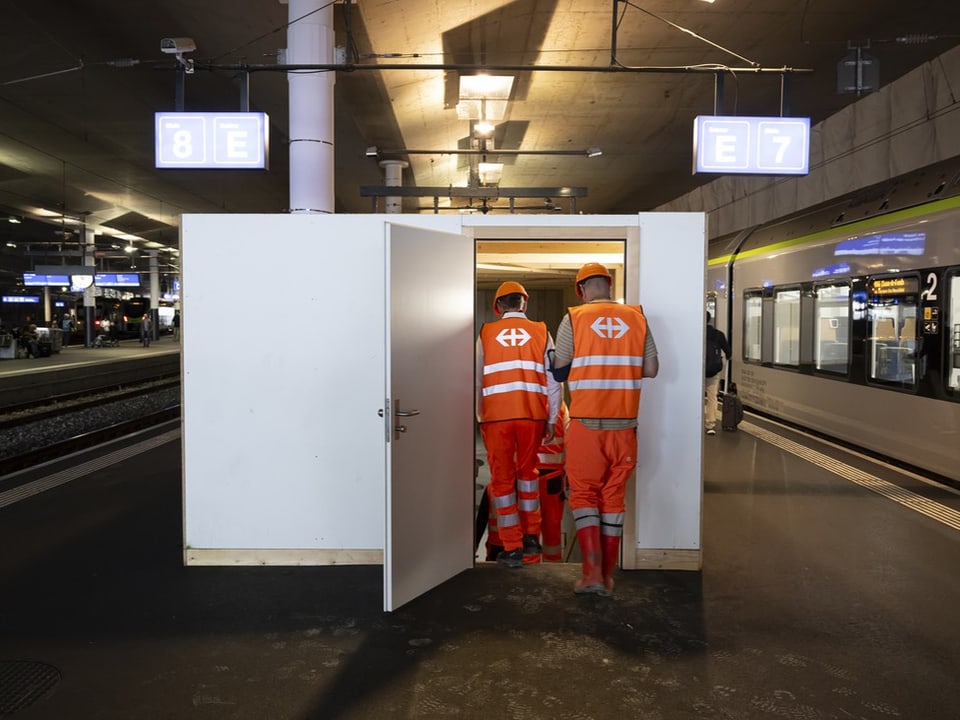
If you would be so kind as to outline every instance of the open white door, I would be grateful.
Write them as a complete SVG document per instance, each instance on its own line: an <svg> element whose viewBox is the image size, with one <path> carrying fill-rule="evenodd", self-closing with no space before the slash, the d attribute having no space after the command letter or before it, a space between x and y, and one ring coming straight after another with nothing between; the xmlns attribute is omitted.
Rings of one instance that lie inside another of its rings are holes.
<svg viewBox="0 0 960 720"><path fill-rule="evenodd" d="M464 236L389 224L386 231L387 341L387 393L390 400L388 420L392 425L387 444L387 509L384 562L384 609L390 612L473 565L474 453L474 241Z"/></svg>

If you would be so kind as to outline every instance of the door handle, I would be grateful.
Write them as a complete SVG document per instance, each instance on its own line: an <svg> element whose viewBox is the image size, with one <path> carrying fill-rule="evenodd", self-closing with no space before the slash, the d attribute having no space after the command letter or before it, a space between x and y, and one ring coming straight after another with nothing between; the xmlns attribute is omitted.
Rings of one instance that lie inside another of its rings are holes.
<svg viewBox="0 0 960 720"><path fill-rule="evenodd" d="M395 415L399 417L411 417L419 415L420 411L416 409L412 410L406 411L396 411Z"/></svg>

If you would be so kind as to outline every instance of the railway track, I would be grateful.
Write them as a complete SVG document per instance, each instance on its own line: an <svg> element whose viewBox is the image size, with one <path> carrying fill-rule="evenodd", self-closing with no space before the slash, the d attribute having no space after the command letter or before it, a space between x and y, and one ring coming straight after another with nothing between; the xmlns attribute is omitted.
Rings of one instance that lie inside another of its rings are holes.
<svg viewBox="0 0 960 720"><path fill-rule="evenodd" d="M36 466L138 431L178 418L180 414L180 405L175 405L133 419L121 421L107 426L94 429L23 452L8 457L0 458L0 485L2 485L3 477L24 469Z"/></svg>

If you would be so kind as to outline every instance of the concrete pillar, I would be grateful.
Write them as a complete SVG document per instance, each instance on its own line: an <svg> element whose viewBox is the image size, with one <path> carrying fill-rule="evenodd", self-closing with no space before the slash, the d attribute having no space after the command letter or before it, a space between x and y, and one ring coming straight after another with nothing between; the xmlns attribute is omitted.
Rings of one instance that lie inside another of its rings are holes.
<svg viewBox="0 0 960 720"><path fill-rule="evenodd" d="M160 288L158 253L156 250L148 252L149 268L150 294L151 305L150 303L151 331L151 339L156 340L159 335L159 305L161 297Z"/></svg>
<svg viewBox="0 0 960 720"><path fill-rule="evenodd" d="M409 163L405 161L395 160L384 160L379 162L380 167L384 169L385 177L385 186L390 187L398 187L402 186L402 170L408 167ZM398 196L389 196L385 198L385 213L402 213L402 198Z"/></svg>
<svg viewBox="0 0 960 720"><path fill-rule="evenodd" d="M84 329L84 347L92 347L95 339L95 288L92 284L83 290L84 315L83 319ZM89 267L91 276L95 274L95 235L94 230L84 227L83 266Z"/></svg>
<svg viewBox="0 0 960 720"><path fill-rule="evenodd" d="M290 213L334 213L334 103L333 96L335 72L300 72L288 72L290 129ZM335 40L333 25L333 4L322 0L289 0L286 64L333 64Z"/></svg>

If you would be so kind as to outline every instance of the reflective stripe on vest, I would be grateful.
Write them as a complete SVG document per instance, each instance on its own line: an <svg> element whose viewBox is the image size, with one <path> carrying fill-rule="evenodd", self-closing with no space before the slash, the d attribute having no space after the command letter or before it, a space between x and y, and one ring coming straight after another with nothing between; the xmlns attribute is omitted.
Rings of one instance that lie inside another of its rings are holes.
<svg viewBox="0 0 960 720"><path fill-rule="evenodd" d="M512 317L485 324L480 333L483 351L481 423L515 419L545 420L548 416L547 381L544 359L548 334L545 323L532 321L518 317Z"/></svg>
<svg viewBox="0 0 960 720"><path fill-rule="evenodd" d="M580 418L635 418L638 412L643 374L643 355L646 336L646 319L639 307L622 305L615 303L589 303L569 310L574 342L574 356L568 380L571 397L570 416Z"/></svg>

